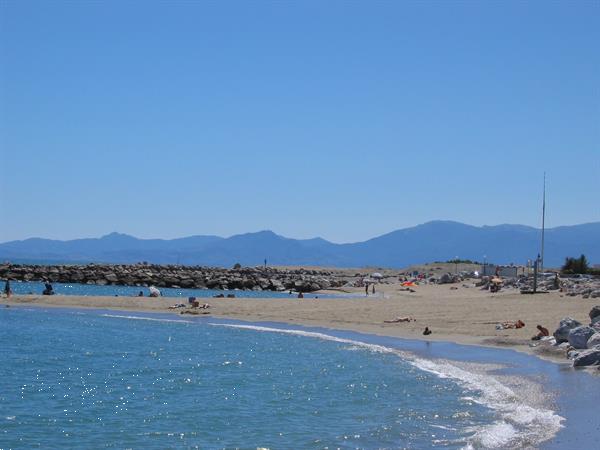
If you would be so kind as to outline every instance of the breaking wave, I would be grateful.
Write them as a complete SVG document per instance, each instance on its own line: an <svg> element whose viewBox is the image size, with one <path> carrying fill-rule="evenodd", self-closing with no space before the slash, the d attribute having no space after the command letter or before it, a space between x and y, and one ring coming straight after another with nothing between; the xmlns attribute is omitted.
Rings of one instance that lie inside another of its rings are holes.
<svg viewBox="0 0 600 450"><path fill-rule="evenodd" d="M367 343L355 340L336 337L322 333L298 330L282 329L263 326L213 323L212 326L216 326L295 335L325 340L349 345L348 350L364 349L372 352L396 355L414 367L442 378L450 379L461 386L476 393L470 399L496 412L496 421L490 424L473 427L466 431L471 435L464 444L465 448L511 448L534 447L551 438L562 428L564 419L551 409L526 403L523 397L509 386L501 382L494 376L484 371L468 370L460 366L459 362L440 359L427 359L418 357L412 353L380 345Z"/></svg>

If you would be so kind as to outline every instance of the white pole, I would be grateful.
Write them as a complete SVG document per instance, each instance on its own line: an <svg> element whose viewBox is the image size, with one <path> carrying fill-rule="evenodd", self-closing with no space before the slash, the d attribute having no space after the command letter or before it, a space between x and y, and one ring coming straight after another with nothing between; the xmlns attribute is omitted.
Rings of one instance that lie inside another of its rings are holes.
<svg viewBox="0 0 600 450"><path fill-rule="evenodd" d="M540 271L543 272L544 266L544 245L545 223L545 182L546 174L544 171L543 197L543 202L542 221L542 225L541 246L541 252Z"/></svg>

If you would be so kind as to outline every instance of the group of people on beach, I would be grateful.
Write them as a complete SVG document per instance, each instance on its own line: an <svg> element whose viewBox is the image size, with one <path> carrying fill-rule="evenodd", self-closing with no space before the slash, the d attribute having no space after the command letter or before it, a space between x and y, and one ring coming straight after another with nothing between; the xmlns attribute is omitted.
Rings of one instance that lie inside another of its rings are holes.
<svg viewBox="0 0 600 450"><path fill-rule="evenodd" d="M515 322L504 322L497 324L496 328L499 330L506 329L519 329L525 327L525 323L520 319ZM533 340L540 340L545 337L549 336L550 334L548 329L539 324L535 326L539 332L530 339Z"/></svg>
<svg viewBox="0 0 600 450"><path fill-rule="evenodd" d="M6 298L10 298L13 293L10 283L10 279L7 279L4 286L3 292L6 296ZM42 291L42 295L54 295L53 287L51 283L47 280L44 285L45 287L46 288Z"/></svg>

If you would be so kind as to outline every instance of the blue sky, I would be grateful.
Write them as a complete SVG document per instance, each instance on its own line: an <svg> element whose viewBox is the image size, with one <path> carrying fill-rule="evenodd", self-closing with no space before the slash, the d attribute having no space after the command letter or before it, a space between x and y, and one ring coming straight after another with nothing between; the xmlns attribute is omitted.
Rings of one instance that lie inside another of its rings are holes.
<svg viewBox="0 0 600 450"><path fill-rule="evenodd" d="M600 220L600 3L596 2L241 2L20 2L3 0L0 5L0 242L36 236L61 239L99 236L115 230L141 237L171 238L197 234L229 235L266 229L294 238L322 237L337 242L357 241L433 219L450 219L476 225L510 223L540 226L543 171L547 171L548 227Z"/></svg>

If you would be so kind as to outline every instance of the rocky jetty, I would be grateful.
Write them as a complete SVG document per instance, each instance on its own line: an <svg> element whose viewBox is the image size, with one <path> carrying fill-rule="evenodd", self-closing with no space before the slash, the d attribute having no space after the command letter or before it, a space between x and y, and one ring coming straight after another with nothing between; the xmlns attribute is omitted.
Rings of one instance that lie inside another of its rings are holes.
<svg viewBox="0 0 600 450"><path fill-rule="evenodd" d="M98 285L155 286L159 287L256 290L312 292L317 290L341 287L348 282L344 274L325 270L311 270L299 269L285 270L266 267L246 267L230 269L196 266L140 264L129 265L96 264L80 265L20 265L10 264L0 265L0 279L7 279L25 281L42 281L47 280L53 283L76 283Z"/></svg>
<svg viewBox="0 0 600 450"><path fill-rule="evenodd" d="M559 290L565 295L569 297L581 296L583 298L600 298L600 277L589 275L574 275L568 276L562 275L558 278L553 274L543 274L538 277L537 289L541 291L546 291ZM533 289L533 277L529 276L511 280L512 281L506 283L507 286L512 284L512 286L522 290L529 290Z"/></svg>
<svg viewBox="0 0 600 450"><path fill-rule="evenodd" d="M600 298L600 277L591 275L573 275L569 276L561 275L558 276L554 273L538 274L537 287L537 291L542 292L559 291L564 295L568 297L575 297L580 296L585 299L590 298ZM524 293L529 293L533 291L534 285L534 279L533 275L520 275L519 277L502 279L502 289L517 289ZM488 276L479 277L475 285L484 289L488 289L492 277ZM453 277L449 274L436 282L441 283L448 283L460 281L460 277L455 276ZM478 278L471 274L465 277Z"/></svg>
<svg viewBox="0 0 600 450"><path fill-rule="evenodd" d="M553 335L546 343L560 348L566 351L567 357L573 360L574 367L591 366L600 366L600 319L600 306L594 306L590 312L589 315L591 321L589 326L583 325L569 317L563 318Z"/></svg>

